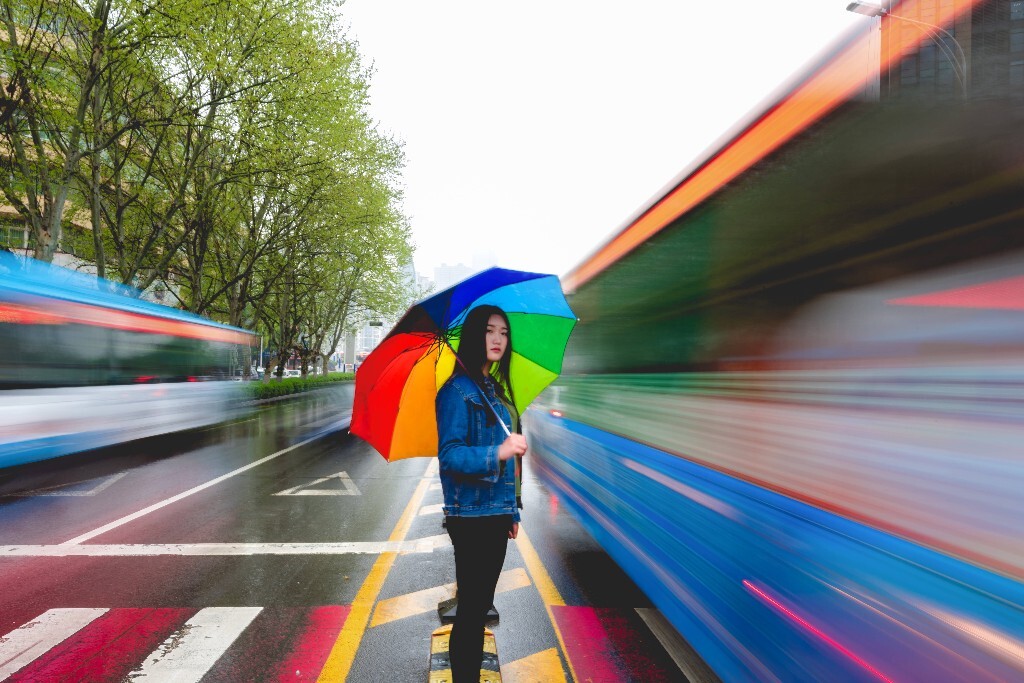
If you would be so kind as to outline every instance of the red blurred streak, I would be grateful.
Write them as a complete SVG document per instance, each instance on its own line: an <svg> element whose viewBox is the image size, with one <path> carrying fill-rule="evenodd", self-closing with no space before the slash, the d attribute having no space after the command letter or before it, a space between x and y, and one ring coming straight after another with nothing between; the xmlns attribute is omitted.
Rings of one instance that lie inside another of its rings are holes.
<svg viewBox="0 0 1024 683"><path fill-rule="evenodd" d="M743 585L749 590L820 639L886 683L894 683L893 681L843 645L820 630L767 594L748 580L743 580Z"/></svg>
<svg viewBox="0 0 1024 683"><path fill-rule="evenodd" d="M557 518L559 507L559 499L553 494L549 494L549 512L550 518L553 522Z"/></svg>
<svg viewBox="0 0 1024 683"><path fill-rule="evenodd" d="M1017 276L966 287L895 299L887 300L886 304L895 305L1013 310L1024 310L1024 276Z"/></svg>
<svg viewBox="0 0 1024 683"><path fill-rule="evenodd" d="M864 68L868 49L868 36L849 45L799 85L640 217L605 244L591 257L562 279L566 292L574 291L713 194L745 171L845 102L866 83L918 48L923 39L931 40L927 28L887 16L882 19L882 30L886 33L877 73L870 73ZM938 26L950 25L958 15L968 12L982 0L966 0L956 8L944 6L936 9L935 22ZM927 0L907 0L898 6L900 16L917 17L923 4L933 8L935 3ZM899 30L889 31L889 22L900 22Z"/></svg>
<svg viewBox="0 0 1024 683"><path fill-rule="evenodd" d="M59 317L28 307L11 304L0 303L0 323L13 324L26 324L45 325L60 324L64 321Z"/></svg>
<svg viewBox="0 0 1024 683"><path fill-rule="evenodd" d="M7 303L0 303L0 323L31 324L42 325L79 324L123 330L241 344L249 343L251 337L247 333L191 322L166 319L153 316L104 308L92 305L61 301L47 303L43 306L31 306Z"/></svg>

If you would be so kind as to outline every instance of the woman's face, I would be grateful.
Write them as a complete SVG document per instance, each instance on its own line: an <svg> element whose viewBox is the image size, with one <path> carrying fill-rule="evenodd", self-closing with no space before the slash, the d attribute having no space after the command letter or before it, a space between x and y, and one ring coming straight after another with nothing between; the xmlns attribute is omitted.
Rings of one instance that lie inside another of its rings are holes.
<svg viewBox="0 0 1024 683"><path fill-rule="evenodd" d="M500 360L504 354L508 344L508 328L502 316L498 314L492 314L488 320L485 338L486 348L486 357L489 362L496 362Z"/></svg>

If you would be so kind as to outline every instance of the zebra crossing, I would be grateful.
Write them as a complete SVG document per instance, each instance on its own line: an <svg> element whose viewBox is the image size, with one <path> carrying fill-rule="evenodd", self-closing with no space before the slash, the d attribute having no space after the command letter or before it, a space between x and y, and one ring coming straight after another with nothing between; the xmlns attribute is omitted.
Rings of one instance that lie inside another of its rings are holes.
<svg viewBox="0 0 1024 683"><path fill-rule="evenodd" d="M0 681L103 681L118 680L186 683L203 679L232 681L247 680L316 680L349 610L344 605L308 608L218 607L190 608L54 608L0 637Z"/></svg>
<svg viewBox="0 0 1024 683"><path fill-rule="evenodd" d="M317 681L350 611L349 605L294 608L276 607L138 608L53 608L0 637L0 680L21 683L139 681L166 683L264 681ZM555 606L552 613L563 635L562 652L578 680L623 680L628 671L647 671L651 681L670 679L660 667L636 658L635 642L622 646L624 611ZM565 683L558 648L551 647L520 658L502 662L502 676L510 683L545 681ZM395 618L395 607L385 606L374 616L378 626ZM613 650L634 661L624 671L610 654ZM514 574L506 578L511 589L520 578Z"/></svg>

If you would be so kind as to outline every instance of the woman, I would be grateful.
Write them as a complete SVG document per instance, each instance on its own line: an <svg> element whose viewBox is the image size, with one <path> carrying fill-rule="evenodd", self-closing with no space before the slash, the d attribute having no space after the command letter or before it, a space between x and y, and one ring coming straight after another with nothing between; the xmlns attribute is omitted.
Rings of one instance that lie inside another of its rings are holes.
<svg viewBox="0 0 1024 683"><path fill-rule="evenodd" d="M518 432L518 420L509 374L512 339L508 318L499 307L481 306L472 309L463 323L455 372L437 395L436 410L439 439L439 460L447 530L454 546L458 604L449 644L453 683L479 682L483 651L484 625L506 554L507 540L517 538L520 517L516 502L515 458L527 451L526 439Z"/></svg>

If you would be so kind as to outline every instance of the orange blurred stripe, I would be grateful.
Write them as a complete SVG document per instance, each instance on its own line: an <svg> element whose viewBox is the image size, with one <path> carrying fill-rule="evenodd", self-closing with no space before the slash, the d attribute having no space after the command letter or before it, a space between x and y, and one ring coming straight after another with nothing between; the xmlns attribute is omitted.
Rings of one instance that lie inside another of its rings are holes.
<svg viewBox="0 0 1024 683"><path fill-rule="evenodd" d="M866 74L865 60L868 56L868 36L851 44L728 145L675 189L563 279L566 291L574 291L748 169L841 104L873 78L917 48L928 33L924 28L908 22L900 22L903 30L893 31L883 48L878 73ZM970 11L980 0L966 0L957 8L949 7L937 9L937 23L942 26L951 24L959 14ZM898 12L910 16L916 15L924 1L912 0L899 5ZM888 30L888 22L900 20L885 16L882 31ZM930 8L936 3L928 2Z"/></svg>

